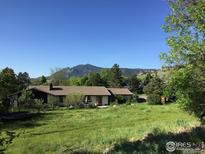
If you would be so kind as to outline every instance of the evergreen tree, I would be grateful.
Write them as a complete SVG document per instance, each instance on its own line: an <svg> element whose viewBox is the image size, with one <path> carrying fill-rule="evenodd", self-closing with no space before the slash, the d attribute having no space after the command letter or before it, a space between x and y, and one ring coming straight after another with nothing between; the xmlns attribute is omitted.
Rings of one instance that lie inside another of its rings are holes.
<svg viewBox="0 0 205 154"><path fill-rule="evenodd" d="M137 77L136 75L132 75L129 79L128 77L128 83L130 91L140 93L141 92L140 81Z"/></svg>
<svg viewBox="0 0 205 154"><path fill-rule="evenodd" d="M100 77L101 75L102 82L105 87L110 87L109 83L110 77L110 69L109 69L105 68L107 69L102 69L100 72Z"/></svg>
<svg viewBox="0 0 205 154"><path fill-rule="evenodd" d="M119 65L115 64L114 64L110 71L110 79L109 83L111 87L122 87L123 83L122 73L119 67Z"/></svg>
<svg viewBox="0 0 205 154"><path fill-rule="evenodd" d="M41 78L41 84L43 84L47 82L47 78L43 75Z"/></svg>
<svg viewBox="0 0 205 154"><path fill-rule="evenodd" d="M152 94L156 94L162 96L163 92L164 85L162 80L160 78L156 77L152 78L150 82L144 87L144 93L148 95Z"/></svg>
<svg viewBox="0 0 205 154"><path fill-rule="evenodd" d="M143 87L144 87L150 82L153 77L152 77L151 73L147 73L145 78L143 82Z"/></svg>
<svg viewBox="0 0 205 154"><path fill-rule="evenodd" d="M103 85L102 80L100 74L95 72L91 72L88 76L88 79L86 85L91 86L102 86Z"/></svg>
<svg viewBox="0 0 205 154"><path fill-rule="evenodd" d="M150 104L161 104L161 97L163 94L164 84L162 80L156 76L157 77L152 78L150 82L144 87L144 92L147 96L147 102Z"/></svg>

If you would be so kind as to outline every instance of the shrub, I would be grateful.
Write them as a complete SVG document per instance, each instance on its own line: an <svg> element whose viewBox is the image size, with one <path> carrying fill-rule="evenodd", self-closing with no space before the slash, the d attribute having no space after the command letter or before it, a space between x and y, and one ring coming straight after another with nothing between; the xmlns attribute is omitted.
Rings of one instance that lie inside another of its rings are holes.
<svg viewBox="0 0 205 154"><path fill-rule="evenodd" d="M96 104L92 102L89 102L85 104L85 107L88 108L96 108Z"/></svg>
<svg viewBox="0 0 205 154"><path fill-rule="evenodd" d="M43 99L34 99L34 106L38 111L39 113L40 111L41 109L42 111L43 105L43 101L44 103Z"/></svg>
<svg viewBox="0 0 205 154"><path fill-rule="evenodd" d="M148 104L161 104L161 96L156 94L150 94L149 96L148 94L147 100Z"/></svg>
<svg viewBox="0 0 205 154"><path fill-rule="evenodd" d="M53 108L52 104L47 103L43 103L42 106L42 110L45 111L53 110Z"/></svg>
<svg viewBox="0 0 205 154"><path fill-rule="evenodd" d="M96 104L92 102L83 102L83 103L82 107L85 108L96 108Z"/></svg>
<svg viewBox="0 0 205 154"><path fill-rule="evenodd" d="M120 104L126 103L127 99L125 97L118 95L120 96L115 96L116 100L117 103Z"/></svg>
<svg viewBox="0 0 205 154"><path fill-rule="evenodd" d="M128 101L127 100L126 105L130 105L134 102L131 101Z"/></svg>
<svg viewBox="0 0 205 154"><path fill-rule="evenodd" d="M133 102L138 102L139 97L137 93L134 93L134 94L131 99L130 101Z"/></svg>
<svg viewBox="0 0 205 154"><path fill-rule="evenodd" d="M65 103L67 107L80 108L86 107L85 106L85 105L83 101L84 99L84 95L80 93L70 93L72 94L68 94L65 99Z"/></svg>
<svg viewBox="0 0 205 154"><path fill-rule="evenodd" d="M138 100L139 98L137 94L135 94L131 97L128 97L127 101L126 99L126 105L130 105L134 103L138 103Z"/></svg>
<svg viewBox="0 0 205 154"><path fill-rule="evenodd" d="M111 102L109 103L111 106L118 105L117 101L113 101L115 102Z"/></svg>
<svg viewBox="0 0 205 154"><path fill-rule="evenodd" d="M31 91L23 90L19 98L18 99L18 107L20 112L20 109L25 108L23 109L27 108L30 108L31 107L32 99L32 92Z"/></svg>

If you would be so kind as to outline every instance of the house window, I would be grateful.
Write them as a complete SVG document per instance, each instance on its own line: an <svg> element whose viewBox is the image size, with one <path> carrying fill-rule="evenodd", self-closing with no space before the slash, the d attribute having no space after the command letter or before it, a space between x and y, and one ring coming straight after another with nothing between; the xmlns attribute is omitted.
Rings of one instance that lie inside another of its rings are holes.
<svg viewBox="0 0 205 154"><path fill-rule="evenodd" d="M63 97L61 95L59 98L60 103L63 103Z"/></svg>
<svg viewBox="0 0 205 154"><path fill-rule="evenodd" d="M91 96L86 96L85 101L86 102L92 102Z"/></svg>

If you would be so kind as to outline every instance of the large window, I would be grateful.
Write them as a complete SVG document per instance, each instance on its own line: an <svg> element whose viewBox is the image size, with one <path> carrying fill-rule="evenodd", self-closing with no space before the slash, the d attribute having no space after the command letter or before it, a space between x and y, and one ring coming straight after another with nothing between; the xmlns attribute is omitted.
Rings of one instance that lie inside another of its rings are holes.
<svg viewBox="0 0 205 154"><path fill-rule="evenodd" d="M63 99L64 101L63 96L60 96L59 98L59 102L62 103L63 103Z"/></svg>
<svg viewBox="0 0 205 154"><path fill-rule="evenodd" d="M86 102L92 102L91 96L86 96L85 101Z"/></svg>

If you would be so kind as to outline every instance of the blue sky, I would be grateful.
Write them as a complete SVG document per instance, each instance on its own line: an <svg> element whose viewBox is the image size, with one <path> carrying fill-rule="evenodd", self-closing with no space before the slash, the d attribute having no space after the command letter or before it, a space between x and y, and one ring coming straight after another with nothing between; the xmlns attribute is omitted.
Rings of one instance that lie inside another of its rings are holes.
<svg viewBox="0 0 205 154"><path fill-rule="evenodd" d="M51 68L58 67L71 67L80 64L91 64L103 67L111 67L114 63L118 63L121 67L140 68L160 68L161 64L159 57L159 53L168 50L165 40L167 36L162 28L164 22L164 18L168 15L169 11L166 0L0 0L0 68L9 67L13 68L16 72L23 71L27 71L31 77L35 77L43 75L49 75Z"/></svg>

